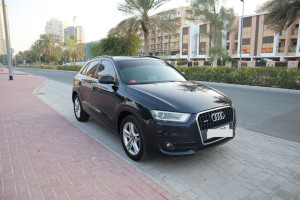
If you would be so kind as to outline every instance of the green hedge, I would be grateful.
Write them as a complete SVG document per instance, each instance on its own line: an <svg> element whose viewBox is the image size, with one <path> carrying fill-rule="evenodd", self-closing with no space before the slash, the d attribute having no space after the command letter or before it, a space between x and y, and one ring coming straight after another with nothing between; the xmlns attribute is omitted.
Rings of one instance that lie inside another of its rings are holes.
<svg viewBox="0 0 300 200"><path fill-rule="evenodd" d="M47 69L59 70L74 71L78 71L83 67L80 65L30 65L26 66L19 66L17 67L30 68Z"/></svg>
<svg viewBox="0 0 300 200"><path fill-rule="evenodd" d="M214 82L247 85L260 86L282 88L295 89L300 90L300 70L274 67L242 67L238 68L226 67L221 67L221 66L214 68L210 66L205 66L201 67L195 66L197 67L177 67L178 70L184 72L187 77L192 80ZM41 65L37 66L19 66L22 67L30 68L49 69L60 70L75 71L79 71L82 66L80 65Z"/></svg>
<svg viewBox="0 0 300 200"><path fill-rule="evenodd" d="M187 61L185 60L180 60L182 61L178 61L177 64L178 66L187 65Z"/></svg>
<svg viewBox="0 0 300 200"><path fill-rule="evenodd" d="M184 72L187 77L192 80L202 81L215 82L246 85L260 86L280 88L284 88L295 89L300 90L300 70L296 69L292 69L269 67L242 67L238 68L226 67L221 67L221 66L214 68L210 66L205 66L201 67L195 66L197 67L177 67L178 71Z"/></svg>

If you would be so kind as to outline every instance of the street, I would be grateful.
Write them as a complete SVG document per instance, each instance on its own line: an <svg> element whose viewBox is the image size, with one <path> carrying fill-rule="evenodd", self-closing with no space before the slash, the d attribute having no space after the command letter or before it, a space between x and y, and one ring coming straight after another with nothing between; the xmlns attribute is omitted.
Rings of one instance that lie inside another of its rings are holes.
<svg viewBox="0 0 300 200"><path fill-rule="evenodd" d="M261 90L240 88L224 86L211 86L213 87L229 96L232 100L237 112L238 127L244 129L295 142L300 143L300 126L299 122L300 118L298 114L300 111L300 94L287 93L275 91L265 91ZM71 85L73 77L78 73L76 72L51 70L35 69L17 68L18 70L35 75L48 77L48 79Z"/></svg>

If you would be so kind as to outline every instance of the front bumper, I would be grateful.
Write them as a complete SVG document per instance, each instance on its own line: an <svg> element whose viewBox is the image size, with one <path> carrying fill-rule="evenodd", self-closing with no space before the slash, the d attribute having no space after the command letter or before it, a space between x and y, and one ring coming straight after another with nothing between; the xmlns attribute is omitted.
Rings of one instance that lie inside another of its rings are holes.
<svg viewBox="0 0 300 200"><path fill-rule="evenodd" d="M234 138L236 125L235 113L232 121L228 123L230 128L233 129L233 137L227 138L217 138L207 143L204 142L206 135L206 130L201 131L197 122L198 118L198 114L194 114L190 117L189 121L183 124L178 123L174 123L158 122L153 121L151 127L147 127L148 142L150 140L150 145L151 151L162 153L168 155L188 155L193 154L200 151L206 150L225 143Z"/></svg>

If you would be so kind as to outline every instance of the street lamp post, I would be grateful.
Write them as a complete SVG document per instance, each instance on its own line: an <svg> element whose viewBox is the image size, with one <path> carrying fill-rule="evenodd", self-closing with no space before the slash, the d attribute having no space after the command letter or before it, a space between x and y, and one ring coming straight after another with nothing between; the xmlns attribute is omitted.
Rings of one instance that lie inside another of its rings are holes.
<svg viewBox="0 0 300 200"><path fill-rule="evenodd" d="M6 15L5 0L2 0L3 14L4 24L5 28L6 44L7 54L9 70L9 80L13 80L13 75L11 63L11 53L10 40L9 36L7 20Z"/></svg>
<svg viewBox="0 0 300 200"><path fill-rule="evenodd" d="M243 32L242 34L243 28L243 23L244 9L244 0L240 0L243 4L242 15L241 19L241 23L240 34L241 32L240 37L240 53L239 51L240 55L240 68L242 64L241 58L242 56L242 42Z"/></svg>

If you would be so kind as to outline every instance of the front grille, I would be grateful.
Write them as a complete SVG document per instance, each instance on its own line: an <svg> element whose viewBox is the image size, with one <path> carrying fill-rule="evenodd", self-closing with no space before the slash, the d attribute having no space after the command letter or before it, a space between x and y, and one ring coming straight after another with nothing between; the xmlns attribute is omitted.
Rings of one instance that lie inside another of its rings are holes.
<svg viewBox="0 0 300 200"><path fill-rule="evenodd" d="M206 112L199 114L198 119L198 121L200 128L201 131L218 127L222 125L228 124L228 123L233 121L233 109L230 107L226 107L224 108L223 108ZM223 111L224 115L225 113L225 118L221 120L215 122L211 119L211 115L214 113L221 112L219 111Z"/></svg>
<svg viewBox="0 0 300 200"><path fill-rule="evenodd" d="M215 137L213 138L207 139L202 142L206 144L208 143L211 143L219 140L223 138L220 137Z"/></svg>
<svg viewBox="0 0 300 200"><path fill-rule="evenodd" d="M233 114L233 109L230 107L226 107L224 108L216 109L205 112L199 114L198 119L198 123L200 130L201 138L203 142L204 145L216 142L223 139L225 138L217 137L207 139L207 131L208 129L212 129L228 124L233 121L234 113ZM221 112L222 110L225 115L225 118L214 122L211 117L212 114L216 113Z"/></svg>

